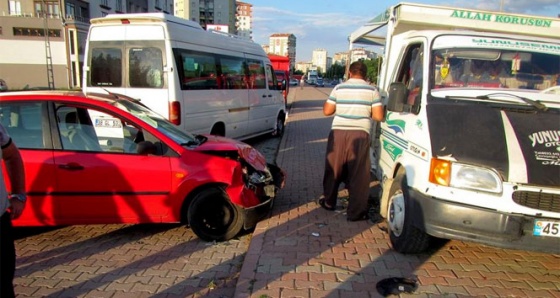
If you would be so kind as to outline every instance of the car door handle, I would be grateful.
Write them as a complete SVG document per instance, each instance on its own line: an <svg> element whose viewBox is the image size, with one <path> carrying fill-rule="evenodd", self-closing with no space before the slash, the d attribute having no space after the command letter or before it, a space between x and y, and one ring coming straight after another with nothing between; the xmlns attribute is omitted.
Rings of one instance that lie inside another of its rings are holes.
<svg viewBox="0 0 560 298"><path fill-rule="evenodd" d="M82 170L85 168L78 163L72 162L64 165L59 165L59 168L73 171L78 170Z"/></svg>
<svg viewBox="0 0 560 298"><path fill-rule="evenodd" d="M265 98L268 96L264 94L263 93L262 97Z"/></svg>

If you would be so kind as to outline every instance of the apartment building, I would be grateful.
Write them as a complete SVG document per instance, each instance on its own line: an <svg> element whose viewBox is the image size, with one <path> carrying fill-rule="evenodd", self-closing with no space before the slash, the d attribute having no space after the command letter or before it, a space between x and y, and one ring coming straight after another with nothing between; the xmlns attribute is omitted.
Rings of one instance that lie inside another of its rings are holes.
<svg viewBox="0 0 560 298"><path fill-rule="evenodd" d="M158 12L173 13L173 0L93 0L89 1L75 0L10 0L0 2L0 78L6 81L9 89L18 90L28 88L77 89L81 87L82 67L86 40L91 18L101 17L108 14L123 13Z"/></svg>
<svg viewBox="0 0 560 298"><path fill-rule="evenodd" d="M359 61L357 60L365 59L363 60L370 59L374 59L378 56L375 52L366 50L367 49L361 48L355 48L351 50L350 55L350 62Z"/></svg>
<svg viewBox="0 0 560 298"><path fill-rule="evenodd" d="M297 62L295 66L295 70L300 71L305 74L309 71L308 70L312 68L313 66L312 62Z"/></svg>
<svg viewBox="0 0 560 298"><path fill-rule="evenodd" d="M328 53L326 49L314 49L312 53L312 65L317 66L320 73L325 73L331 65L328 65L328 61L333 61L328 59Z"/></svg>
<svg viewBox="0 0 560 298"><path fill-rule="evenodd" d="M237 28L237 35L244 39L252 40L252 9L253 5L248 3L237 1L236 4L237 16L237 20L236 24Z"/></svg>
<svg viewBox="0 0 560 298"><path fill-rule="evenodd" d="M290 70L295 66L296 58L296 38L294 34L288 33L276 33L269 36L269 48L268 52L272 54L283 56L287 56L290 60Z"/></svg>
<svg viewBox="0 0 560 298"><path fill-rule="evenodd" d="M339 53L335 53L333 57L333 63L336 64L342 65L346 65L347 61L349 61L349 52L337 52Z"/></svg>
<svg viewBox="0 0 560 298"><path fill-rule="evenodd" d="M236 23L236 17L237 13L236 8L236 0L175 0L175 4L174 15L179 17L197 22L204 28L210 28L214 29L218 25L221 29L219 30L232 34L237 34ZM207 26L209 25L217 25L215 26Z"/></svg>

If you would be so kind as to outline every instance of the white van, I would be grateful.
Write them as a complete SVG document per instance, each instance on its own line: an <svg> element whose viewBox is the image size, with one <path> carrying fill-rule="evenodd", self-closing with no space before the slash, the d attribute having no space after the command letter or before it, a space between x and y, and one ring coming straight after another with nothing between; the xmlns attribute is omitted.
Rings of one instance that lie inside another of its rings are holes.
<svg viewBox="0 0 560 298"><path fill-rule="evenodd" d="M378 87L383 95L387 113L384 121L378 126L374 143L375 171L382 184L380 211L387 221L390 240L394 249L403 253L418 253L428 248L432 237L470 241L501 247L560 253L560 19L535 16L407 3L402 3L392 7L351 35L350 42L383 45L385 49Z"/></svg>
<svg viewBox="0 0 560 298"><path fill-rule="evenodd" d="M139 99L142 103L183 129L196 134L207 133L241 139L269 133L279 136L283 134L286 115L285 104L269 59L260 45L228 34L206 31L198 23L161 13L142 13L138 14L117 14L91 20L84 60L83 91L87 93L94 92L105 92L118 93Z"/></svg>

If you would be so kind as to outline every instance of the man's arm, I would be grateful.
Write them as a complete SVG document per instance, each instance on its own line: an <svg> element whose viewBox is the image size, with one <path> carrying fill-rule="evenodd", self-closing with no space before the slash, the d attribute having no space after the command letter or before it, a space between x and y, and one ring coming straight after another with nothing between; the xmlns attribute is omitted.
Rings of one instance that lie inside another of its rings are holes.
<svg viewBox="0 0 560 298"><path fill-rule="evenodd" d="M323 112L325 116L329 116L334 114L336 110L336 104L333 103L328 100L324 102L323 108Z"/></svg>
<svg viewBox="0 0 560 298"><path fill-rule="evenodd" d="M371 110L372 118L374 121L381 122L384 120L384 110L383 105L374 105L376 106L372 106Z"/></svg>
<svg viewBox="0 0 560 298"><path fill-rule="evenodd" d="M10 179L11 192L14 194L25 194L25 178L23 161L20 153L16 145L12 141L8 146L2 149L2 155L5 165L7 173ZM16 199L11 199L11 215L12 219L18 218L21 214L26 204Z"/></svg>

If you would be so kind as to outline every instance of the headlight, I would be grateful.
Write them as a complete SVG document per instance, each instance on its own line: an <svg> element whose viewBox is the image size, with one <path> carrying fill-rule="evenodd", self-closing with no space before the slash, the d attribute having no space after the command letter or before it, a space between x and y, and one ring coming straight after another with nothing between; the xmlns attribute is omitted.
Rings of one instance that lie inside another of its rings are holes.
<svg viewBox="0 0 560 298"><path fill-rule="evenodd" d="M475 190L496 193L502 193L502 182L497 172L492 169L464 164L454 162L446 160L442 160L433 158L431 162L429 181L436 184L458 188Z"/></svg>

